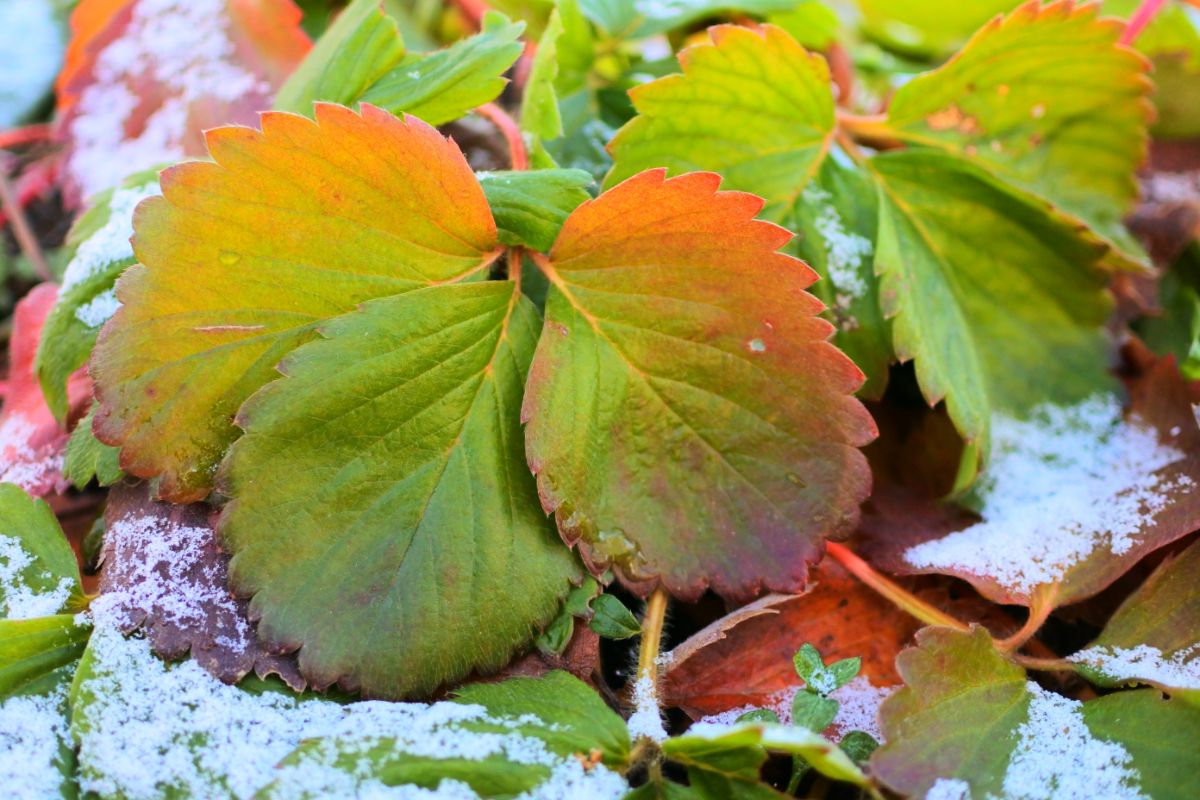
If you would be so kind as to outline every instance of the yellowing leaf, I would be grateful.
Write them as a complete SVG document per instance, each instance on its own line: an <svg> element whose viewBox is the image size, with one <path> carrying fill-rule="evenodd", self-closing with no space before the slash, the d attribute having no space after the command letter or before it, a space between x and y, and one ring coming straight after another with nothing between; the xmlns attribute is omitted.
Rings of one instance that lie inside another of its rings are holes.
<svg viewBox="0 0 1200 800"><path fill-rule="evenodd" d="M666 167L671 175L696 170L720 172L730 188L755 193L771 203L792 201L817 171L831 141L834 124L834 106L827 65L819 55L809 54L781 29L766 25L752 29L722 25L708 29L713 42L696 45L679 54L683 74L671 75L635 88L629 93L639 114L620 130L609 146L615 163L605 182L607 187L649 168Z"/></svg>
<svg viewBox="0 0 1200 800"><path fill-rule="evenodd" d="M680 597L695 598L708 586L728 598L746 599L764 588L795 592L805 585L809 564L821 557L821 538L852 528L870 479L858 449L876 434L871 419L851 394L862 382L862 372L827 342L832 326L816 316L822 305L804 291L816 276L799 261L776 251L789 239L786 230L754 219L763 201L739 192L717 192L718 176L703 172L665 180L665 169L640 174L579 207L567 220L548 258L539 261L550 282L545 327L533 365L523 411L529 464L537 476L544 509L555 514L561 532L597 571L612 565L624 582L644 592L659 583Z"/></svg>
<svg viewBox="0 0 1200 800"><path fill-rule="evenodd" d="M117 297L125 304L99 337L92 364L100 406L94 427L101 441L122 446L122 467L137 476L160 477L159 496L179 502L202 498L209 492L214 468L237 435L232 419L243 400L277 375L274 367L289 350L314 337L316 325L369 299L480 275L497 254L496 228L482 191L458 148L425 123L364 106L361 116L339 106L317 105L316 122L286 113L263 114L263 131L223 127L207 134L213 163L187 163L163 172L163 197L146 201L135 216L134 252L140 264L127 271L118 284Z"/></svg>

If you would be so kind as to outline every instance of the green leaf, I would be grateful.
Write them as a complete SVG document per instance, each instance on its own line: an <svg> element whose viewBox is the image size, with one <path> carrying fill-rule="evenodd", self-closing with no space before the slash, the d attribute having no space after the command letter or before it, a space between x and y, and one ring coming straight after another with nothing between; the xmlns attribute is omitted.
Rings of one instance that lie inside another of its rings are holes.
<svg viewBox="0 0 1200 800"><path fill-rule="evenodd" d="M1191 545L1181 554L1164 562L1114 613L1097 639L1087 648L1071 656L1070 660L1079 665L1088 679L1103 686L1114 686L1134 682L1149 683L1200 706L1200 580L1200 542Z"/></svg>
<svg viewBox="0 0 1200 800"><path fill-rule="evenodd" d="M45 502L31 497L15 484L0 483L0 607L0 619L20 620L53 615L61 612L81 610L85 606L76 558L60 527L54 514Z"/></svg>
<svg viewBox="0 0 1200 800"><path fill-rule="evenodd" d="M635 0L578 0L578 8L585 17L614 37L618 37L629 32L638 15L635 6Z"/></svg>
<svg viewBox="0 0 1200 800"><path fill-rule="evenodd" d="M564 222L571 212L590 197L587 189L594 181L588 173L578 169L546 169L525 171L484 172L476 174L491 207L500 233L500 242L511 245L525 245L538 250L549 250Z"/></svg>
<svg viewBox="0 0 1200 800"><path fill-rule="evenodd" d="M554 139L562 135L563 127L555 85L559 69L558 65L557 42L564 32L563 24L559 11L555 8L540 39L526 83L521 105L520 120L521 129L543 139Z"/></svg>
<svg viewBox="0 0 1200 800"><path fill-rule="evenodd" d="M601 593L591 604L594 615L589 624L592 630L606 638L617 640L627 639L640 634L642 629L638 620L616 596Z"/></svg>
<svg viewBox="0 0 1200 800"><path fill-rule="evenodd" d="M757 780L759 767L765 760L767 751L801 756L818 771L832 779L864 786L869 782L860 769L836 746L817 733L800 728L758 723L733 726L710 725L701 723L695 725L684 735L666 740L661 744L665 757L678 763L712 772L737 780Z"/></svg>
<svg viewBox="0 0 1200 800"><path fill-rule="evenodd" d="M886 153L867 162L879 184L880 214L875 266L880 276L883 311L892 319L894 347L899 360L914 359L921 390L930 404L944 400L957 429L986 459L992 415L1000 411L1020 418L1040 403L1066 405L1117 388L1107 369L1113 344L1103 327L1112 307L1105 274L1096 267L1109 265L1102 245L1081 235L1075 224L1035 198L1012 191L984 170L955 157L927 150ZM973 478L975 464L967 464Z"/></svg>
<svg viewBox="0 0 1200 800"><path fill-rule="evenodd" d="M0 699L32 691L37 693L48 675L65 666L74 664L84 652L91 630L90 622L81 621L71 614L59 614L51 616L17 620L9 619L0 620Z"/></svg>
<svg viewBox="0 0 1200 800"><path fill-rule="evenodd" d="M942 628L927 628L918 634L918 647L901 654L897 664L907 686L886 699L880 713L887 742L870 758L871 771L890 788L907 796L923 796L932 791L942 796L985 797L1123 797L1184 798L1193 793L1200 755L1192 745L1200 727L1200 710L1178 701L1163 702L1155 690L1123 692L1083 703L1053 693L1028 680L1022 670L999 653L985 630L977 627L969 634Z"/></svg>
<svg viewBox="0 0 1200 800"><path fill-rule="evenodd" d="M609 187L647 168L666 167L671 175L703 169L722 174L725 188L752 192L772 203L791 203L816 174L829 147L834 127L834 105L826 62L818 55L808 53L780 29L769 25L754 29L724 25L708 29L712 42L695 45L679 54L683 72L635 87L629 93L639 114L623 127L609 145L615 163L604 184Z"/></svg>
<svg viewBox="0 0 1200 800"><path fill-rule="evenodd" d="M764 16L771 12L791 10L796 4L796 0L633 0L634 8L643 20L632 35L638 38L646 37L686 27L695 22L713 16L729 13L740 13Z"/></svg>
<svg viewBox="0 0 1200 800"><path fill-rule="evenodd" d="M1124 25L1119 20L1099 17L1099 6L1062 3L1043 7L1032 2L982 28L958 55L941 68L910 81L897 90L888 107L887 127L905 142L947 150L984 166L1002 179L1035 194L1087 223L1093 230L1137 255L1138 249L1121 225L1137 194L1134 175L1145 154L1148 123L1153 113L1148 97L1151 88L1144 59L1117 42Z"/></svg>
<svg viewBox="0 0 1200 800"><path fill-rule="evenodd" d="M973 0L966 2L949 4L941 0L856 0L855 5L861 11L863 28L869 37L900 53L921 58L940 58L951 54L979 27L997 15L1011 11L1017 4L1016 0Z"/></svg>
<svg viewBox="0 0 1200 800"><path fill-rule="evenodd" d="M518 409L539 326L538 313L510 281L433 287L364 304L358 312L330 321L321 329L324 338L301 347L280 365L285 378L264 388L244 406L237 420L247 433L229 452L221 488L233 500L221 517L222 538L232 552L231 584L250 595L260 640L301 644L299 668L319 688L338 681L377 696L421 695L473 671L497 670L555 616L579 570L537 506L534 482L523 466Z"/></svg>
<svg viewBox="0 0 1200 800"><path fill-rule="evenodd" d="M484 17L482 30L479 34L459 41L449 47L421 57L406 59L379 79L358 98L361 102L375 105L397 114L408 113L434 125L440 125L461 117L470 110L493 100L500 94L507 82L502 76L521 54L523 47L518 40L524 29L524 23L511 23L501 14L489 11Z"/></svg>
<svg viewBox="0 0 1200 800"><path fill-rule="evenodd" d="M476 683L456 690L456 702L483 706L492 722L469 721L462 723L466 729L480 731L511 731L542 741L550 752L565 757L580 755L590 758L593 752L598 752L601 763L616 770L624 770L629 764L631 745L628 729L622 718L612 711L595 691L570 674L562 671L553 671L539 678L519 677L496 683Z"/></svg>
<svg viewBox="0 0 1200 800"><path fill-rule="evenodd" d="M600 584L592 576L587 575L580 586L572 587L558 615L537 638L536 643L539 650L546 653L562 654L570 643L575 631L575 622L577 617L587 619L593 614L589 603L601 590Z"/></svg>
<svg viewBox="0 0 1200 800"><path fill-rule="evenodd" d="M279 90L275 99L275 110L311 115L314 102L324 101L350 105L360 98L367 89L398 64L405 55L404 43L394 20L382 11L380 0L354 0L323 33L305 58Z"/></svg>
<svg viewBox="0 0 1200 800"><path fill-rule="evenodd" d="M871 735L862 731L853 730L845 734L839 743L842 750L857 764L861 765L865 763L871 755L880 745Z"/></svg>
<svg viewBox="0 0 1200 800"><path fill-rule="evenodd" d="M156 169L134 174L118 188L102 193L93 199L93 204L74 224L68 236L68 245L74 252L65 272L58 297L43 327L34 366L48 406L60 422L65 421L68 411L67 385L69 377L86 362L92 351L100 327L114 312L117 306L114 289L117 278L135 261L129 239L133 232L132 219L135 207L144 199L161 194Z"/></svg>
<svg viewBox="0 0 1200 800"><path fill-rule="evenodd" d="M320 104L314 120L274 111L263 114L264 133L236 126L207 132L213 163L185 163L163 172L164 197L147 201L137 218L135 244L139 265L126 271L117 292L125 304L99 339L91 366L100 405L94 427L100 441L122 447L122 462L132 475L158 478L158 496L182 503L207 496L216 466L238 433L232 420L242 402L262 385L279 377L274 365L295 346L313 339L322 320L353 310L360 302L433 284L480 277L499 253L495 226L482 191L458 148L420 120L400 118L368 106L359 115L339 106Z"/></svg>
<svg viewBox="0 0 1200 800"><path fill-rule="evenodd" d="M836 700L806 691L799 691L794 697L792 707L792 724L801 728L819 733L823 731L832 723L838 712L839 704Z"/></svg>
<svg viewBox="0 0 1200 800"><path fill-rule="evenodd" d="M867 374L867 381L859 392L861 397L879 400L887 385L889 364L894 361L890 325L881 310L878 281L875 272L874 245L877 233L878 198L875 185L868 174L848 162L839 149L823 162L816 179L806 187L795 203L787 225L798 233L791 245L796 253L822 277L811 289L830 308L826 315L838 329L833 341Z"/></svg>
<svg viewBox="0 0 1200 800"><path fill-rule="evenodd" d="M96 438L92 429L92 424L97 405L93 403L88 412L76 425L69 438L66 450L63 474L77 489L83 489L94 479L100 487L110 486L118 481L124 474L119 463L119 449L102 443Z"/></svg>
<svg viewBox="0 0 1200 800"><path fill-rule="evenodd" d="M768 15L768 22L781 28L794 38L805 48L813 50L825 50L837 41L841 27L841 23L835 11L821 0L793 0L785 10Z"/></svg>
<svg viewBox="0 0 1200 800"><path fill-rule="evenodd" d="M811 681L814 675L825 668L824 661L816 647L809 643L804 643L793 657L793 662L797 675L807 683Z"/></svg>
<svg viewBox="0 0 1200 800"><path fill-rule="evenodd" d="M857 657L852 657L839 660L828 666L827 671L831 674L835 688L835 690L844 686L850 682L859 673L862 663L861 658Z"/></svg>
<svg viewBox="0 0 1200 800"><path fill-rule="evenodd" d="M0 781L6 796L16 798L59 798L74 800L79 796L76 773L76 761L68 724L70 712L68 696L78 651L62 664L54 669L46 664L35 667L41 674L16 688L8 687L0 690L0 740L3 744L3 758L0 762ZM31 649L16 654L9 648L14 644L8 640L15 626L25 631L17 634L17 649L41 646L29 642L28 628L44 623L57 623L58 618L52 618L20 621L0 621L0 651L5 657L26 658L33 656ZM0 681L7 682L11 675L11 667L0 667ZM67 615L62 625L74 626L74 618ZM15 669L31 666L27 660L15 663ZM82 630L86 641L87 626Z"/></svg>
<svg viewBox="0 0 1200 800"><path fill-rule="evenodd" d="M796 260L776 252L788 236L781 228L753 219L762 201L740 192L717 192L718 175L699 173L666 180L661 169L638 175L577 209L564 226L548 259L538 261L552 285L523 407L528 462L537 477L543 508L554 513L563 539L576 544L596 572L612 565L623 582L644 592L657 581L678 597L696 598L709 586L723 596L744 600L766 588L792 592L805 584L807 561L817 559L822 535L851 527L868 480L859 446L875 435L872 422L850 393L861 383L861 372L825 341L830 326L814 316L820 305L803 291L814 275Z"/></svg>

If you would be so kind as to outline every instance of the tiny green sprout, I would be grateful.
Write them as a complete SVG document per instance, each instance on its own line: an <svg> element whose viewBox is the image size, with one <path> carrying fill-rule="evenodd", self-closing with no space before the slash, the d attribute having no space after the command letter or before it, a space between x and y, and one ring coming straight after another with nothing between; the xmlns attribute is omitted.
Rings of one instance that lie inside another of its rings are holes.
<svg viewBox="0 0 1200 800"><path fill-rule="evenodd" d="M602 593L592 601L591 606L594 615L589 624L592 630L605 638L614 639L628 639L641 633L641 626L637 619L616 596Z"/></svg>
<svg viewBox="0 0 1200 800"><path fill-rule="evenodd" d="M792 713L792 725L820 733L832 723L838 712L839 704L836 700L820 695L804 691L799 691L793 700Z"/></svg>
<svg viewBox="0 0 1200 800"><path fill-rule="evenodd" d="M846 733L842 738L840 744L843 751L857 764L863 764L880 745L870 734L856 730Z"/></svg>
<svg viewBox="0 0 1200 800"><path fill-rule="evenodd" d="M793 660L796 672L805 682L805 691L819 695L825 696L850 682L858 673L861 667L861 659L857 657L842 659L827 666L820 653L813 645L805 643L797 652Z"/></svg>

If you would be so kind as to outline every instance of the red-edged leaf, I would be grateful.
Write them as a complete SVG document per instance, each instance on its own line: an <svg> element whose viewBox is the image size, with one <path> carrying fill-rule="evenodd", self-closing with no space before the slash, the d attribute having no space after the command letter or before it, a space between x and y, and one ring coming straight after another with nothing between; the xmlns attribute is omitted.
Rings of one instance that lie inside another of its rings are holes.
<svg viewBox="0 0 1200 800"><path fill-rule="evenodd" d="M35 497L64 491L68 485L61 472L68 435L59 425L46 403L32 367L42 327L56 299L57 289L53 284L43 284L34 288L17 304L9 348L10 369L6 397L0 416L0 482L16 483ZM86 375L80 370L67 383L71 419L77 417L91 398L91 384Z"/></svg>
<svg viewBox="0 0 1200 800"><path fill-rule="evenodd" d="M550 282L545 325L532 366L523 409L528 461L537 478L544 509L554 513L561 533L597 571L612 566L623 582L643 593L660 583L677 596L694 599L708 586L727 598L748 599L764 589L795 592L805 587L809 564L820 559L823 537L847 532L855 523L859 504L869 491L869 473L859 447L876 435L870 416L853 396L864 374L827 341L833 326L817 317L823 306L804 290L817 276L800 261L777 252L790 236L784 229L753 219L763 206L759 198L741 192L717 192L719 175L695 172L666 181L665 170L652 170L633 177L577 209L566 221L548 259L539 261Z"/></svg>
<svg viewBox="0 0 1200 800"><path fill-rule="evenodd" d="M65 174L69 198L76 200L115 185L127 174L205 152L202 130L221 124L255 122L258 111L270 108L274 92L309 50L309 41L299 26L300 12L290 0L175 0L171 2L144 0L82 0L72 15L73 38L59 85L60 131L69 145Z"/></svg>
<svg viewBox="0 0 1200 800"><path fill-rule="evenodd" d="M206 504L175 505L151 500L147 483L133 484L126 482L112 488L105 512L105 531L97 612L108 616L126 633L143 629L157 654L172 660L191 654L211 675L231 684L254 670L259 676L278 675L297 691L306 685L292 657L268 653L258 643L245 601L234 598L227 585L229 557L219 548L212 523L215 511Z"/></svg>

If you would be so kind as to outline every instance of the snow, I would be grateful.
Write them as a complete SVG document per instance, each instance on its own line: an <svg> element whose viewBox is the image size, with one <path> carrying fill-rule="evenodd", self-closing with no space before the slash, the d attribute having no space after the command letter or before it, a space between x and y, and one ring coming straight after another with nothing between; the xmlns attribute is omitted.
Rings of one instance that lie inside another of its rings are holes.
<svg viewBox="0 0 1200 800"><path fill-rule="evenodd" d="M63 292L99 274L116 262L134 258L134 254L130 240L134 232L132 220L135 207L146 198L161 195L161 189L156 179L144 185L118 189L114 191L109 202L109 215L106 223L80 244L65 271L62 284Z"/></svg>
<svg viewBox="0 0 1200 800"><path fill-rule="evenodd" d="M98 328L114 315L121 305L117 299L114 288L109 288L96 296L89 302L78 307L74 315L77 320L90 327Z"/></svg>
<svg viewBox="0 0 1200 800"><path fill-rule="evenodd" d="M925 795L925 800L971 800L970 786L967 782L957 779L939 778Z"/></svg>
<svg viewBox="0 0 1200 800"><path fill-rule="evenodd" d="M35 451L29 443L38 433L38 428L26 417L17 411L11 410L0 426L0 482L16 484L29 493L37 494L46 491L46 483L52 485L60 481L64 457L57 447L43 448L44 452Z"/></svg>
<svg viewBox="0 0 1200 800"><path fill-rule="evenodd" d="M34 556L24 548L20 539L0 534L0 618L18 620L48 616L58 613L69 600L74 583L71 578L62 578L52 590L35 591L27 585L26 571L34 564ZM44 577L53 577L47 571Z"/></svg>
<svg viewBox="0 0 1200 800"><path fill-rule="evenodd" d="M644 675L634 683L633 692L634 711L628 719L627 724L631 738L636 739L644 737L659 743L667 738L660 711L655 683L651 677Z"/></svg>
<svg viewBox="0 0 1200 800"><path fill-rule="evenodd" d="M861 269L864 260L871 257L873 250L872 242L863 236L847 230L837 210L832 204L832 196L825 190L814 184L808 184L801 197L816 211L814 226L817 233L822 237L826 258L826 268L827 276L835 288L835 306L842 312L848 311L852 302L864 296L868 288ZM857 324L851 316L840 322L842 329L852 329Z"/></svg>
<svg viewBox="0 0 1200 800"><path fill-rule="evenodd" d="M1068 570L1102 548L1118 556L1129 552L1138 544L1143 522L1168 506L1171 493L1195 485L1188 476L1164 479L1154 473L1184 458L1182 451L1160 442L1153 428L1134 417L1125 422L1116 398L1097 396L1072 406L1041 406L1025 421L998 414L993 420L993 457L979 488L983 521L956 533L908 548L903 557L910 565L923 569L954 570L992 578L1013 593L1029 595L1037 586L1061 580Z"/></svg>
<svg viewBox="0 0 1200 800"><path fill-rule="evenodd" d="M53 3L48 0L0 0L0 68L0 128L6 128L21 122L34 105L47 95L61 66L65 47L64 27L56 17Z"/></svg>
<svg viewBox="0 0 1200 800"><path fill-rule="evenodd" d="M116 185L125 176L161 163L180 160L185 154L182 141L189 130L189 109L194 102L231 103L256 93L268 98L271 86L235 62L236 47L229 30L226 0L137 0L128 27L98 54L93 71L93 82L83 90L68 128L73 145L67 166L86 196ZM162 87L151 95L165 98L157 108L145 108L131 87L144 86L148 79ZM137 135L127 135L126 127L148 110L149 114Z"/></svg>
<svg viewBox="0 0 1200 800"><path fill-rule="evenodd" d="M1138 679L1174 689L1200 689L1200 642L1167 656L1159 648L1145 644L1130 648L1093 646L1070 657L1069 661L1091 667L1114 680Z"/></svg>
<svg viewBox="0 0 1200 800"><path fill-rule="evenodd" d="M1132 765L1132 755L1120 744L1093 738L1080 712L1083 703L1048 692L1030 681L1026 686L1032 696L1026 721L1016 730L1019 739L1004 776L1004 796L1010 800L1092 800L1099 797L1108 800L1138 800L1145 797L1139 790L1140 775Z"/></svg>
<svg viewBox="0 0 1200 800"><path fill-rule="evenodd" d="M131 628L151 614L162 621L185 627L202 625L205 620L227 620L232 629L217 642L237 653L244 653L253 642L253 631L228 589L223 562L211 557L213 534L210 528L189 526L149 514L122 518L112 522L106 537L114 549L112 562L120 567L120 588L107 592L97 600L107 614L126 628Z"/></svg>
<svg viewBox="0 0 1200 800"><path fill-rule="evenodd" d="M883 701L899 687L891 686L877 687L871 684L868 678L860 675L828 695L839 703L838 712L831 726L831 733L838 739L853 730L863 731L882 744L885 740L879 725L878 714L879 708ZM800 686L774 692L763 706L747 705L704 717L697 721L706 725L733 726L741 716L752 711L769 710L776 714L782 724L790 724L792 703Z"/></svg>
<svg viewBox="0 0 1200 800"><path fill-rule="evenodd" d="M43 696L12 696L0 703L0 784L4 798L50 798L62 796L60 790L63 779L60 762L63 746L68 744L69 731L66 716L67 686L61 685L53 692Z"/></svg>
<svg viewBox="0 0 1200 800"><path fill-rule="evenodd" d="M217 681L191 659L169 667L153 655L144 639L122 637L102 602L93 603L96 625L91 642L92 674L81 685L84 699L77 708L81 789L105 796L123 796L132 799L165 797L169 789L195 797L226 796L248 798L278 777L277 797L475 797L463 785L445 781L435 795L408 787L387 787L367 775L369 764L361 754L395 739L394 749L414 755L477 760L500 753L517 762L547 766L552 776L527 798L620 798L628 788L621 777L599 765L585 771L579 759L554 757L540 740L515 733L473 733L459 727L466 722L490 722L512 729L517 721L487 718L483 707L445 702L430 705L366 701L343 705L317 698L302 700L288 693L253 694ZM301 758L275 768L302 740L318 739ZM333 765L339 753L343 764L357 764L352 772Z"/></svg>

